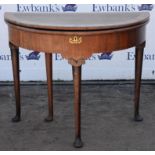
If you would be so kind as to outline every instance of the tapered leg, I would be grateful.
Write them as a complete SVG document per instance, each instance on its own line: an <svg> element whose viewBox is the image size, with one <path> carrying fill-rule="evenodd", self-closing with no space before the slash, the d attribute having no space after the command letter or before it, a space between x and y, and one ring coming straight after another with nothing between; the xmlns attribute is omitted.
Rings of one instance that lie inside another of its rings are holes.
<svg viewBox="0 0 155 155"><path fill-rule="evenodd" d="M12 64L13 71L14 85L15 96L16 104L16 114L14 118L11 120L14 122L19 122L20 120L21 113L20 98L20 82L19 67L19 48L14 45L11 43L9 43L10 48L11 52Z"/></svg>
<svg viewBox="0 0 155 155"><path fill-rule="evenodd" d="M75 121L75 136L74 147L75 147L79 148L83 146L83 144L81 140L81 66L77 67L74 67L73 65L73 73L74 89L74 105Z"/></svg>
<svg viewBox="0 0 155 155"><path fill-rule="evenodd" d="M50 53L45 53L46 68L47 77L48 89L48 115L45 119L46 122L48 122L53 120L53 94L52 79L52 54Z"/></svg>
<svg viewBox="0 0 155 155"><path fill-rule="evenodd" d="M141 121L144 119L140 116L139 111L139 105L140 95L141 79L142 69L143 57L143 53L145 45L145 41L144 43L136 47L135 60L135 101L134 99L135 104L134 115L134 120L137 121Z"/></svg>

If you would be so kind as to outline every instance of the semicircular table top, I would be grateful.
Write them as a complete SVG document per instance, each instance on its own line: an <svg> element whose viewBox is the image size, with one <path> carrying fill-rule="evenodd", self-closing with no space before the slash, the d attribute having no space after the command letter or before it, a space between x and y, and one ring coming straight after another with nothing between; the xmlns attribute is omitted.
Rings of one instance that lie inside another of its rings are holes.
<svg viewBox="0 0 155 155"><path fill-rule="evenodd" d="M101 30L114 29L127 27L136 25L144 23L148 21L149 19L150 14L147 12L117 13L22 13L6 12L4 17L6 22L17 25L31 28L49 30Z"/></svg>

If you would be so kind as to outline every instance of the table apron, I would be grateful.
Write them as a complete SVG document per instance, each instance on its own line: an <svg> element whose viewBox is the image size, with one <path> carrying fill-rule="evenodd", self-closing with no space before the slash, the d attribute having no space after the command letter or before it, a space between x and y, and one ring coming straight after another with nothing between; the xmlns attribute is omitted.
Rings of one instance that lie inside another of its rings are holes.
<svg viewBox="0 0 155 155"><path fill-rule="evenodd" d="M52 31L46 31L46 33L44 33L40 30L35 31L35 30L29 28L25 28L13 26L9 25L9 41L15 45L24 48L41 52L52 53L61 53L62 56L67 59L72 59L77 60L82 59L86 59L92 55L94 53L106 53L115 51L125 49L132 47L137 46L142 43L145 42L145 25L142 25L138 27L129 28L117 30L106 31L106 30L102 31L98 31L95 33L94 31L90 32L85 31L83 32L68 32L70 33L61 32L57 33Z"/></svg>

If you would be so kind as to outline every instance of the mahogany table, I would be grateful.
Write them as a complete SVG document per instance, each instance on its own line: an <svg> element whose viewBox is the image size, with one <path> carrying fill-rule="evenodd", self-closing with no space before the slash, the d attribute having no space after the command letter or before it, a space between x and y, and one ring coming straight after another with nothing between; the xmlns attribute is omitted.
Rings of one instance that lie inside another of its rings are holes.
<svg viewBox="0 0 155 155"><path fill-rule="evenodd" d="M42 13L18 13L7 12L5 15L5 20L8 25L9 37L9 45L11 50L13 71L15 91L16 103L16 114L12 121L16 122L20 121L21 112L20 99L20 92L19 59L19 47L37 51L41 51L45 52L46 66L47 77L48 87L48 106L49 112L46 121L53 121L53 102L52 79L52 54L55 51L59 51L64 58L72 65L73 72L74 88L75 131L75 138L74 147L82 147L83 144L81 138L81 118L80 111L81 101L80 96L81 71L81 67L83 63L84 65L86 59L92 55L93 53L97 53L102 51L107 53L132 47L136 47L135 54L135 88L134 111L134 121L142 121L142 118L139 113L139 109L140 89L142 66L143 56L143 52L145 45L146 40L145 36L146 30L146 25L149 20L149 13L145 12L123 13L54 13L50 14Z"/></svg>

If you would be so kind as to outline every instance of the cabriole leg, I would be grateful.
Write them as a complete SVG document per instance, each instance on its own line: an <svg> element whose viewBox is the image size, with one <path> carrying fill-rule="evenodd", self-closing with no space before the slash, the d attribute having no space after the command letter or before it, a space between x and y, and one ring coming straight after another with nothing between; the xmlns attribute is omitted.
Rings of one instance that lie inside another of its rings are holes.
<svg viewBox="0 0 155 155"><path fill-rule="evenodd" d="M73 75L74 87L74 105L75 121L75 140L73 145L75 146L73 147L79 148L83 146L83 144L81 138L81 66L74 66L72 67L73 71Z"/></svg>
<svg viewBox="0 0 155 155"><path fill-rule="evenodd" d="M50 53L45 53L46 68L47 77L48 89L48 115L45 119L46 122L52 121L53 119L53 91L52 76L52 54Z"/></svg>
<svg viewBox="0 0 155 155"><path fill-rule="evenodd" d="M11 120L14 122L19 122L20 120L21 112L20 97L20 82L19 67L19 47L16 46L11 43L9 43L10 50L11 50L12 66L13 71L14 85L15 96L16 104L16 114L14 118Z"/></svg>
<svg viewBox="0 0 155 155"><path fill-rule="evenodd" d="M142 67L143 59L143 55L145 44L145 42L136 47L135 60L135 98L134 103L135 101L134 106L135 106L134 109L134 120L137 121L141 121L144 119L140 116L139 112L139 108L140 92L141 83Z"/></svg>

